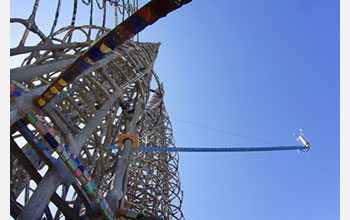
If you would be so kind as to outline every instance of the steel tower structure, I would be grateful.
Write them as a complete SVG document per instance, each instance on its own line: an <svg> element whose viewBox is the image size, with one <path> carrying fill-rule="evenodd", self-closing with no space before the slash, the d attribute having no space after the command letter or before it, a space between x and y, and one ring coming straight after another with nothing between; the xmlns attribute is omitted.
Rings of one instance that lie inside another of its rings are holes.
<svg viewBox="0 0 350 220"><path fill-rule="evenodd" d="M190 1L154 0L139 8L138 1L94 1L74 0L71 21L67 26L58 29L57 25L62 13L61 8L62 1L58 0L53 24L49 33L43 33L36 23L36 15L41 11L39 0L35 0L31 15L27 19L19 18L11 18L11 23L21 23L26 29L17 47L10 49L11 57L26 54L21 66L12 68L10 72L11 130L10 140L11 150L11 190L10 194L11 216L15 219L61 219L64 215L66 219L184 219L181 209L183 195L179 178L178 167L178 152L145 152L131 151L137 144L164 147L174 147L171 124L163 100L165 89L153 69L160 43L139 43L137 34L144 28ZM79 7L90 8L90 19L85 20L89 23L78 27L75 23ZM111 8L115 16L115 28L106 27L106 16ZM95 10L102 12L101 25L96 25L93 21ZM28 35L37 35L41 41L27 46ZM108 149L105 145L117 145L121 138L126 135L124 141L119 142L120 149ZM154 79L156 87L152 88L151 83Z"/></svg>

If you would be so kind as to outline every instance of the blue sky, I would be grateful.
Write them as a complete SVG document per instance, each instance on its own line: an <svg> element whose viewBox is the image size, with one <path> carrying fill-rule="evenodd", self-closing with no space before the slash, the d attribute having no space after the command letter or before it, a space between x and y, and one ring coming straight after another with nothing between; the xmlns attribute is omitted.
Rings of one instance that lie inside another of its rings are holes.
<svg viewBox="0 0 350 220"><path fill-rule="evenodd" d="M187 219L243 219L247 220L264 219L291 219L339 219L339 5L337 1L250 1L193 1L179 10L174 12L142 32L140 39L144 41L162 42L155 68L166 89L165 100L168 112L172 119L175 141L178 146L266 146L267 144L191 125L175 119L179 119L231 132L281 145L292 145L299 144L292 134L301 127L311 144L311 151L307 153L287 152L230 153L180 153L180 170L184 199L183 210Z"/></svg>
<svg viewBox="0 0 350 220"><path fill-rule="evenodd" d="M302 128L311 145L311 150L307 153L292 151L284 152L230 153L180 153L180 174L184 196L183 211L187 220L197 219L208 220L216 219L269 220L339 219L339 145L339 104L339 70L339 1L314 1L306 0L284 1L272 0L202 1L195 0L146 28L140 35L140 40L146 42L161 42L155 69L165 87L165 101L167 110L172 121L176 146L220 147L231 146L266 146L266 143L207 129L180 121L183 120L261 140L279 145L299 145L292 134ZM42 17L40 27L51 27L52 21L45 23ZM11 6L11 13L22 13L20 9ZM40 3L49 5L47 0Z"/></svg>

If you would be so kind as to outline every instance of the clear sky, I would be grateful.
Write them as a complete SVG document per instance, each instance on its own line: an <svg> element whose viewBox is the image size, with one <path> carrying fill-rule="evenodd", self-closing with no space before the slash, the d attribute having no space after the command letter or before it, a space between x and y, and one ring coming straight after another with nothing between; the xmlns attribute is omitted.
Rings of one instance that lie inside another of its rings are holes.
<svg viewBox="0 0 350 220"><path fill-rule="evenodd" d="M282 145L299 145L292 134L301 127L312 146L308 153L292 151L286 152L230 153L180 153L180 173L184 196L183 211L187 219L198 219L207 220L218 219L271 220L305 220L316 219L320 220L339 219L339 51L339 1L312 1L308 0L284 1L277 0L199 1L195 0L142 31L140 40L162 42L155 68L165 87L165 101L168 112L172 119L175 141L178 146L266 146L267 144L192 125L181 121L179 119Z"/></svg>
<svg viewBox="0 0 350 220"><path fill-rule="evenodd" d="M267 146L267 143L195 126L191 123L199 124L280 145L300 145L292 134L302 127L307 139L311 144L311 150L307 153L293 151L279 152L235 153L180 153L180 175L184 196L183 211L187 220L239 219L244 220L322 220L339 219L339 145L340 106L339 97L340 70L339 65L339 1L313 0L297 0L291 1L269 0L203 1L195 0L146 28L140 35L140 41L161 43L155 69L165 87L165 104L173 125L174 135L177 146L219 147L232 146ZM19 9L11 6L11 13L20 13ZM47 26L51 27L52 21Z"/></svg>

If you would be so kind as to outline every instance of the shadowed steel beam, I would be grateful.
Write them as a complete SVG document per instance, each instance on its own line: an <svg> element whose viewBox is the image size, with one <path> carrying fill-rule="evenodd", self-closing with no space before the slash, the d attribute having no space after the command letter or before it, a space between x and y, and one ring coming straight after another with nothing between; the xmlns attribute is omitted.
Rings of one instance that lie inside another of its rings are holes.
<svg viewBox="0 0 350 220"><path fill-rule="evenodd" d="M112 190L108 193L106 198L108 202L111 206L112 211L118 211L121 207L120 200L124 197L126 190L122 188L124 188L124 183L128 181L128 167L130 158L132 142L128 139L124 141L124 148L118 153L116 162L115 163L114 174L115 178L112 184L113 186ZM127 124L129 127L127 131L128 134L136 134L136 126L140 116L142 113L141 104L142 106L142 98L137 103L135 112L132 116L132 121Z"/></svg>
<svg viewBox="0 0 350 220"><path fill-rule="evenodd" d="M44 64L37 66L28 66L10 69L10 79L19 82L28 81L36 77L38 77L51 72L55 72L61 70L65 68L72 63L73 63L74 59L75 58L70 58L72 59L68 59L55 62L54 63Z"/></svg>
<svg viewBox="0 0 350 220"><path fill-rule="evenodd" d="M40 218L48 204L52 195L56 190L57 188L61 183L60 181L56 181L59 179L56 173L54 172L50 172L49 170L40 182L35 190L33 194L30 198L28 202L18 217L17 220L40 219Z"/></svg>
<svg viewBox="0 0 350 220"><path fill-rule="evenodd" d="M15 156L17 159L21 161L21 164L26 171L36 183L36 184L40 184L39 183L42 179L41 175L39 173L22 151L12 137L10 139L10 143L11 151ZM65 201L61 198L60 198L56 192L52 195L51 199L52 201L59 209L68 219L76 220L80 219L76 212L73 212L73 209L67 205ZM14 212L17 213L18 209L14 209ZM18 212L18 214L15 218L20 214Z"/></svg>
<svg viewBox="0 0 350 220"><path fill-rule="evenodd" d="M18 217L22 209L16 204L16 202L11 199L10 200L10 214L15 220Z"/></svg>
<svg viewBox="0 0 350 220"><path fill-rule="evenodd" d="M27 53L35 51L46 50L53 50L71 48L84 47L89 45L89 43L88 42L85 42L81 43L75 43L57 44L38 44L40 45L26 47L22 46L10 49L10 56L18 55L20 54Z"/></svg>

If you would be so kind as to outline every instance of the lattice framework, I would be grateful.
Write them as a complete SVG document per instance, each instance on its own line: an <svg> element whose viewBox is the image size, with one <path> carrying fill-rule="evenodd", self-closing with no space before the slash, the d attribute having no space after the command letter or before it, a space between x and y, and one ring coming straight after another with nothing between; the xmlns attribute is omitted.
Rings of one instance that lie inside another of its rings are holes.
<svg viewBox="0 0 350 220"><path fill-rule="evenodd" d="M115 205L114 210L127 208L137 213L142 213L152 216L159 216L165 219L184 219L181 209L183 194L181 190L178 169L179 158L177 152L133 152L129 154L123 176L119 191L120 203L113 204L114 195L111 189L115 183L118 163L122 162L123 152L106 148L105 145L117 145L118 134L133 132L139 135L139 140L142 145L169 147L175 146L172 134L172 127L163 102L164 88L153 69L160 43L140 43L136 41L127 41L124 45L111 52L75 82L69 85L43 109L35 112L35 116L60 144L67 144L67 150L81 165L82 170L92 181L111 206ZM102 1L81 1L93 10L95 3L103 11L102 26L93 25L91 18L89 25L75 26L77 0L74 1L73 15L70 25L54 31L59 17L61 0L58 1L56 15L49 35L45 35L34 22L40 1L36 0L31 15L28 19L13 18L10 22L19 22L27 27L18 47L11 49L11 55L28 54L21 66L11 69L11 77L13 89L22 93L18 96L12 93L11 100L11 140L11 202L14 215L20 216L41 184L40 176L33 180L33 174L28 175L28 171L35 173L34 169L45 174L44 178L53 172L55 165L50 166L51 161L60 159L40 135L40 131L27 120L23 120L35 138L43 142L49 155L43 160L33 147L33 142L15 122L23 117L19 105L28 104L27 99L33 94L39 94L49 86L60 74L69 65L86 50L93 41L98 39L109 30L105 25L106 6L110 4L123 20L138 8L138 1ZM44 217L58 219L67 214L67 210L76 212L69 217L74 219L83 217L96 218L95 206L79 197L85 192L81 185L70 177L62 177L51 191L57 197L54 205L61 204L56 210L50 205L45 208ZM37 34L41 40L36 46L24 46L29 33ZM75 32L82 32L86 38L76 42L73 37ZM19 148L31 163L21 162ZM19 194L23 191L24 202L19 203ZM156 81L157 88L151 88L151 79ZM92 36L93 31L96 35Z"/></svg>

